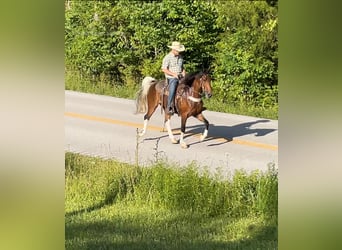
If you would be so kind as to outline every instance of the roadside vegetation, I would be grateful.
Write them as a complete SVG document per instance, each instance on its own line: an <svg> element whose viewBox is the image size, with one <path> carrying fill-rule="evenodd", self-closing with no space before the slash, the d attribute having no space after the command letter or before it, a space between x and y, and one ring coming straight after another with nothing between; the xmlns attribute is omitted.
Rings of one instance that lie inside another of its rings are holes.
<svg viewBox="0 0 342 250"><path fill-rule="evenodd" d="M241 170L224 176L218 172L212 173L203 169L198 169L194 164L183 167L171 165L158 161L148 167L140 167L117 162L113 160L107 160L70 153L65 154L65 243L66 249L173 249L252 249L277 249L278 187L278 178L277 171L271 166L267 172L255 171L248 173Z"/></svg>
<svg viewBox="0 0 342 250"><path fill-rule="evenodd" d="M175 40L181 41L187 47L184 55L186 71L191 72L210 68L215 96L205 103L209 110L241 114L274 119L278 119L278 1L206 1L170 0L146 1L114 0L116 1L65 1L65 57L66 89L102 94L133 99L135 92L140 85L143 77L149 75L159 79L164 77L160 69L162 58L169 50L168 45Z"/></svg>
<svg viewBox="0 0 342 250"><path fill-rule="evenodd" d="M141 85L140 84L134 85L129 86L120 84L116 85L111 84L109 80L105 78L100 78L95 81L87 77L81 75L77 72L68 71L66 74L65 83L66 83L65 88L69 90L77 91L102 95L106 95L120 98L135 99L137 91L138 91ZM266 108L240 103L232 103L228 104L219 100L215 95L216 91L214 87L214 96L209 99L202 99L207 109L213 111L236 114L240 114L250 116L272 119L278 119L278 106L274 106Z"/></svg>

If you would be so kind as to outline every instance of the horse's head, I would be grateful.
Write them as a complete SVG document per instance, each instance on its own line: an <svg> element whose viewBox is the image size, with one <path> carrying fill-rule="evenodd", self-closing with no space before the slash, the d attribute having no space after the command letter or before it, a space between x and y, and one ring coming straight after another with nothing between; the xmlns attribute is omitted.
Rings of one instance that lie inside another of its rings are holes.
<svg viewBox="0 0 342 250"><path fill-rule="evenodd" d="M210 74L204 73L200 78L200 83L203 94L204 93L206 98L210 98L212 95L211 78L209 75Z"/></svg>

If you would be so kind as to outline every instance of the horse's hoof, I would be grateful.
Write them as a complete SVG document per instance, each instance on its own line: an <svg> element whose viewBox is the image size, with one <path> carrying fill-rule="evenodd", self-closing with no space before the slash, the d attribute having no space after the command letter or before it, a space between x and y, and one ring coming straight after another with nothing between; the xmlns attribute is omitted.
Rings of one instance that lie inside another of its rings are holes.
<svg viewBox="0 0 342 250"><path fill-rule="evenodd" d="M189 146L185 143L181 143L181 146L183 149L187 149Z"/></svg>
<svg viewBox="0 0 342 250"><path fill-rule="evenodd" d="M180 141L173 138L171 140L172 144L178 144L179 142Z"/></svg>
<svg viewBox="0 0 342 250"><path fill-rule="evenodd" d="M201 133L200 140L201 142L205 140L204 139L207 137L208 133L208 131L206 128L204 132L203 133L202 135Z"/></svg>

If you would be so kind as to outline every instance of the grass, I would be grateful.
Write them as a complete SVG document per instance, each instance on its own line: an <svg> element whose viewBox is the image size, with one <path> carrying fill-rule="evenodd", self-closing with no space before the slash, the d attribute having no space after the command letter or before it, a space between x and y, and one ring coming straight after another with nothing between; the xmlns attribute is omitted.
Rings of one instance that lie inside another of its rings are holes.
<svg viewBox="0 0 342 250"><path fill-rule="evenodd" d="M67 90L71 90L89 93L112 96L117 97L130 99L134 99L136 93L140 87L140 83L121 84L114 84L104 77L100 77L100 79L95 82L86 77L82 77L79 72L71 71L66 71L65 87ZM208 110L220 112L244 115L272 119L278 119L278 105L271 108L256 107L252 105L240 104L224 103L216 99L214 94L211 99L203 99L206 106Z"/></svg>
<svg viewBox="0 0 342 250"><path fill-rule="evenodd" d="M211 97L213 98L207 99L203 99L204 104L207 109L213 111L222 112L226 113L237 114L256 117L263 118L278 120L278 106L274 106L269 108L258 107L250 105L243 104L239 104L227 103L215 99L215 96Z"/></svg>
<svg viewBox="0 0 342 250"><path fill-rule="evenodd" d="M228 178L223 178L218 174L214 175L204 170L199 171L194 165L183 167L168 165L162 162L156 162L153 166L141 168L112 160L105 160L70 153L66 153L65 160L65 243L66 249L202 249L277 249L277 186L278 182L276 170L272 169L264 173L257 171L250 173L242 171L237 171Z"/></svg>
<svg viewBox="0 0 342 250"><path fill-rule="evenodd" d="M79 72L75 71L67 71L65 77L65 89L68 90L78 91L88 93L118 97L123 98L134 99L136 93L141 85L133 85L115 84L105 77L102 77L98 80L94 81L88 77L83 77Z"/></svg>

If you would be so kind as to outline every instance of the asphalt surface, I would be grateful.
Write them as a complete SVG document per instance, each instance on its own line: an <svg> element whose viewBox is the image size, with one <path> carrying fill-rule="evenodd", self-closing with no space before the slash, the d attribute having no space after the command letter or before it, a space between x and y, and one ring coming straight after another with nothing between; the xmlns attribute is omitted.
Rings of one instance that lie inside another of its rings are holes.
<svg viewBox="0 0 342 250"><path fill-rule="evenodd" d="M232 171L236 169L243 169L250 171L255 169L266 170L270 164L278 168L278 121L253 117L208 111L202 112L210 123L208 136L202 143L198 140L205 126L195 118L189 118L187 122L185 139L189 146L189 149L182 149L180 145L171 143L166 132L162 131L164 118L159 107L151 118L146 134L142 137L137 137L137 129L141 130L143 123L143 114L135 114L135 101L131 100L70 91L65 91L65 151L106 158L112 158L125 162L134 163L138 160L139 164L146 166L158 160L163 159L179 165L185 165L195 161L198 166L206 167L213 171L218 168L223 172ZM180 118L175 114L171 120L171 126L174 130L175 137L179 139L180 125Z"/></svg>

